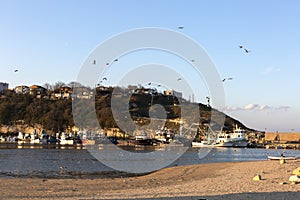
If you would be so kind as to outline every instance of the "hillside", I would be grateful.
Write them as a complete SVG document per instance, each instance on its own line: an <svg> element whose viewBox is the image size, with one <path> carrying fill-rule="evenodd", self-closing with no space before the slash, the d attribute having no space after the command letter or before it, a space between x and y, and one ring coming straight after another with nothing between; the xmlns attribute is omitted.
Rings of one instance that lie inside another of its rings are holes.
<svg viewBox="0 0 300 200"><path fill-rule="evenodd" d="M0 99L0 126L15 126L31 127L35 127L39 126L48 131L54 133L58 131L65 131L74 126L74 122L72 114L72 98L60 99L38 98L28 94L16 94L12 92L6 92ZM129 104L126 109L130 108L130 113L131 117L135 122L139 121L140 125L144 125L149 123L149 109L151 105L158 104L162 105L167 112L167 119L171 119L167 123L167 127L172 128L178 128L178 124L170 122L172 120L180 119L181 113L179 101L176 97L169 95L158 94L131 94ZM109 90L96 90L95 103L96 112L98 120L102 128L115 128L117 125L112 114L111 107L111 100L113 88ZM200 126L210 123L210 119L212 108L206 106L200 103L196 105L194 102L193 106L198 106L200 113ZM250 130L237 120L230 117L226 116L224 127L227 130L231 130L236 124L240 127ZM84 116L91 114L87 111L84 106L80 112ZM191 104L183 99L180 99L181 103L186 105ZM16 128L9 130L18 130Z"/></svg>

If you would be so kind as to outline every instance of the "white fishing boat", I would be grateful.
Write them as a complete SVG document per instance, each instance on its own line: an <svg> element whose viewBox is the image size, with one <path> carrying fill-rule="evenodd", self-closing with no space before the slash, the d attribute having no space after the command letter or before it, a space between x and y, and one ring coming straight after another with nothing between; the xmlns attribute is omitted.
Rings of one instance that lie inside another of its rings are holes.
<svg viewBox="0 0 300 200"><path fill-rule="evenodd" d="M39 140L38 136L34 130L30 135L30 143L33 144L39 144L40 142L40 138Z"/></svg>
<svg viewBox="0 0 300 200"><path fill-rule="evenodd" d="M245 135L246 131L245 130L240 128L236 125L236 127L233 132L231 135L230 133L230 137L233 144L232 146L235 147L246 147L248 144L248 140L246 140Z"/></svg>
<svg viewBox="0 0 300 200"><path fill-rule="evenodd" d="M163 128L159 130L156 133L154 138L159 141L163 143L168 143L172 142L172 141L174 137L174 133L172 131L165 129L167 128Z"/></svg>
<svg viewBox="0 0 300 200"><path fill-rule="evenodd" d="M17 139L18 144L22 144L27 142L26 141L24 133L20 132L19 131L17 138Z"/></svg>
<svg viewBox="0 0 300 200"><path fill-rule="evenodd" d="M199 142L192 142L192 146L195 147L246 147L248 143L248 142L245 138L245 130L243 129L241 129L236 126L236 127L233 132L234 133L227 133L221 132L217 133L211 130L209 134L209 131L206 135L206 140L203 140Z"/></svg>
<svg viewBox="0 0 300 200"><path fill-rule="evenodd" d="M65 133L63 132L60 137L59 143L62 145L73 145L74 144L74 140L66 137Z"/></svg>

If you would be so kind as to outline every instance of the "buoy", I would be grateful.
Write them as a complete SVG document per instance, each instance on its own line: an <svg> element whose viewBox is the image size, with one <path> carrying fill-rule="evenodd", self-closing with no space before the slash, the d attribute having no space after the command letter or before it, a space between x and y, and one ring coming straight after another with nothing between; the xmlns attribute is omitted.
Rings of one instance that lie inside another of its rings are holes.
<svg viewBox="0 0 300 200"><path fill-rule="evenodd" d="M258 181L261 180L261 176L260 175L256 175L253 179L254 181Z"/></svg>
<svg viewBox="0 0 300 200"><path fill-rule="evenodd" d="M292 174L296 175L300 175L300 167L297 167L297 168L293 170Z"/></svg>
<svg viewBox="0 0 300 200"><path fill-rule="evenodd" d="M300 182L300 177L297 176L297 175L294 175L290 176L289 181L292 183L290 184L295 184Z"/></svg>

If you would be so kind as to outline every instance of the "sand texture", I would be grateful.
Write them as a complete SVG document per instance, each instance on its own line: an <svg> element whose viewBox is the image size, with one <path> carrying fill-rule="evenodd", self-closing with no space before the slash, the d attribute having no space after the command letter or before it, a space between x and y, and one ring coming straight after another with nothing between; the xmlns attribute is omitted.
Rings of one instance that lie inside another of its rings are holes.
<svg viewBox="0 0 300 200"><path fill-rule="evenodd" d="M281 164L277 161L265 161L205 164L173 167L160 170L146 175L133 177L108 178L54 179L32 178L0 178L0 199L254 199L300 199L300 184L292 184L288 181L294 169L300 166L300 160L289 160L285 164ZM253 176L260 175L263 180L254 181Z"/></svg>

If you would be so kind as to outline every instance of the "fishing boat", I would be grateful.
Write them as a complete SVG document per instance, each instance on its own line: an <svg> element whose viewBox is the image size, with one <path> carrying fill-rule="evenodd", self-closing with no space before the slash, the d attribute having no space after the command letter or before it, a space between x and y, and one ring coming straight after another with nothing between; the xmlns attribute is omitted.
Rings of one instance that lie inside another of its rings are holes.
<svg viewBox="0 0 300 200"><path fill-rule="evenodd" d="M230 134L230 137L233 144L231 145L234 147L246 147L248 144L248 140L246 140L245 135L246 131L245 130L240 128L236 125L236 127L233 132L234 133Z"/></svg>
<svg viewBox="0 0 300 200"><path fill-rule="evenodd" d="M172 141L174 137L174 133L172 131L165 129L167 128L163 128L159 130L156 133L154 138L161 143L169 144L171 141L172 143Z"/></svg>
<svg viewBox="0 0 300 200"><path fill-rule="evenodd" d="M153 145L153 140L147 135L148 134L144 132L135 136L135 142L134 140L135 145Z"/></svg>
<svg viewBox="0 0 300 200"><path fill-rule="evenodd" d="M245 130L240 128L237 125L236 127L232 133L225 133L221 131L222 132L215 132L211 130L210 132L208 131L206 135L206 140L203 140L199 142L192 142L192 147L246 147L248 143L248 142L245 138Z"/></svg>
<svg viewBox="0 0 300 200"><path fill-rule="evenodd" d="M74 144L74 140L70 137L66 137L66 136L64 132L62 132L59 140L59 144L62 145L73 145Z"/></svg>

